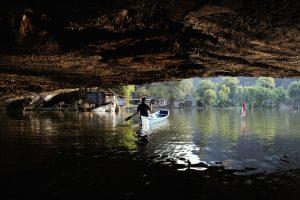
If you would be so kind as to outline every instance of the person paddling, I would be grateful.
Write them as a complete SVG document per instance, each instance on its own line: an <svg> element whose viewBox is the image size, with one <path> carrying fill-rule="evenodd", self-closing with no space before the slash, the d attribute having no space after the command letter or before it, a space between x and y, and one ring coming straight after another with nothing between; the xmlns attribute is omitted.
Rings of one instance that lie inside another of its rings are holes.
<svg viewBox="0 0 300 200"><path fill-rule="evenodd" d="M148 117L149 113L147 112L151 110L151 103L150 106L146 104L146 98L144 97L143 96L141 104L138 105L137 109L137 113L140 113L141 117L142 116Z"/></svg>
<svg viewBox="0 0 300 200"><path fill-rule="evenodd" d="M151 108L151 103L150 106L147 105L145 101L146 101L146 99L144 96L142 99L142 102L138 105L137 110L138 111L134 114L126 118L125 121L127 121L131 119L131 118L139 113L140 113L140 116L143 116L148 117L149 113L148 114L148 109L150 112Z"/></svg>

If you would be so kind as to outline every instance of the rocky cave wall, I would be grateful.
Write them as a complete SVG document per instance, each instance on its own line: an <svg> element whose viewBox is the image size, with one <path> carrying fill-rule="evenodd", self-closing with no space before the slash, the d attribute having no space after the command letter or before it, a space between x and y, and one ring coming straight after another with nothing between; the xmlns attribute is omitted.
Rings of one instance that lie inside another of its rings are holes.
<svg viewBox="0 0 300 200"><path fill-rule="evenodd" d="M13 1L0 2L0 102L7 101L13 97L30 95L42 92L51 91L63 88L92 87L97 86L110 87L116 85L139 84L160 81L176 80L192 77L239 76L300 77L300 3L296 0L173 0L166 1L152 0L105 0L99 1L93 0L65 2L54 0L39 1L31 0L21 2Z"/></svg>

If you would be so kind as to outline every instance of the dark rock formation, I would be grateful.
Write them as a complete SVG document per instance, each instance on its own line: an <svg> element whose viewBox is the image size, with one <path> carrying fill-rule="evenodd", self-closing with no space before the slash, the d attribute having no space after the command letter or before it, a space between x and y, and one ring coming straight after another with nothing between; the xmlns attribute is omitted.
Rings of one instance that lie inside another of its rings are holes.
<svg viewBox="0 0 300 200"><path fill-rule="evenodd" d="M135 84L158 81L173 80L191 77L203 77L224 75L237 76L255 76L300 77L300 3L296 0L175 0L166 1L150 0L90 0L86 1L76 0L68 3L55 0L39 1L28 0L21 3L13 0L0 3L0 102L14 96L65 88Z"/></svg>

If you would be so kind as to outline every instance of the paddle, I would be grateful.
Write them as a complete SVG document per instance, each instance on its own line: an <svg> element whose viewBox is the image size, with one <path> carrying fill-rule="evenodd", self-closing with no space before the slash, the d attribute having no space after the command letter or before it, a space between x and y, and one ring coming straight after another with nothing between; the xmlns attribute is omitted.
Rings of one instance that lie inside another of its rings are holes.
<svg viewBox="0 0 300 200"><path fill-rule="evenodd" d="M126 118L125 121L127 121L137 114L138 114L138 112Z"/></svg>

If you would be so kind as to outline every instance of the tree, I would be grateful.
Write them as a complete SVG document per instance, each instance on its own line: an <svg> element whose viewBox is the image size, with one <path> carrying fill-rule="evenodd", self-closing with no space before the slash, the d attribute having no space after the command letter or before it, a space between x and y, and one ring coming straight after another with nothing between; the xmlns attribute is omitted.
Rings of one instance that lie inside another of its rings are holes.
<svg viewBox="0 0 300 200"><path fill-rule="evenodd" d="M163 82L148 84L140 87L135 91L135 95L140 97L141 96L149 96L157 98L163 98L171 100L179 99L183 100L189 98L193 93L193 84L192 79L183 79L185 80L177 81Z"/></svg>
<svg viewBox="0 0 300 200"><path fill-rule="evenodd" d="M196 88L196 92L199 94L197 95L204 96L205 91L208 89L214 90L215 88L215 84L210 80L203 80L199 81L199 82Z"/></svg>
<svg viewBox="0 0 300 200"><path fill-rule="evenodd" d="M140 86L142 87L138 87L138 89L134 92L136 97L149 96L150 95L150 91L144 86Z"/></svg>
<svg viewBox="0 0 300 200"><path fill-rule="evenodd" d="M243 91L242 95L243 95L240 100L242 103L243 99L247 104L248 102L249 108L253 107L254 102L255 104L255 100L256 88L253 86L245 86L247 87L243 87Z"/></svg>
<svg viewBox="0 0 300 200"><path fill-rule="evenodd" d="M217 96L214 90L210 89L207 89L204 93L203 101L205 106L206 108L206 106L211 107L215 105L216 103Z"/></svg>
<svg viewBox="0 0 300 200"><path fill-rule="evenodd" d="M255 88L255 106L260 107L272 107L272 105L276 100L277 95L274 89L269 88L265 87L257 86Z"/></svg>
<svg viewBox="0 0 300 200"><path fill-rule="evenodd" d="M224 84L223 84L220 89L218 93L219 101L220 106L223 107L224 107L224 106L228 101L228 96L230 92L230 88Z"/></svg>
<svg viewBox="0 0 300 200"><path fill-rule="evenodd" d="M185 100L187 100L191 99L194 93L193 83L193 79L183 79L183 80L179 82L179 86L178 86L180 94L180 97Z"/></svg>
<svg viewBox="0 0 300 200"><path fill-rule="evenodd" d="M229 98L229 102L233 105L238 105L241 103L239 102L238 101L238 92L239 80L235 77L224 77L220 82L218 85L218 90L220 89L222 85L225 85L230 88L230 92L228 96Z"/></svg>
<svg viewBox="0 0 300 200"><path fill-rule="evenodd" d="M124 96L127 104L131 98L131 95L134 91L134 87L136 86L132 85L128 85L126 86L122 86L118 88L115 89L115 93L116 92L120 95Z"/></svg>
<svg viewBox="0 0 300 200"><path fill-rule="evenodd" d="M259 77L256 82L256 86L258 86L266 88L274 89L276 87L275 80L271 77Z"/></svg>
<svg viewBox="0 0 300 200"><path fill-rule="evenodd" d="M295 105L299 105L300 97L300 81L295 81L291 83L288 87L288 95L291 102Z"/></svg>
<svg viewBox="0 0 300 200"><path fill-rule="evenodd" d="M198 96L198 100L197 104L200 106L205 106L205 101L204 96L205 98L205 92L208 90L213 90L213 92L215 88L215 84L210 80L200 80L196 88L196 93Z"/></svg>
<svg viewBox="0 0 300 200"><path fill-rule="evenodd" d="M279 87L275 89L276 95L276 100L275 102L276 106L279 106L280 103L285 103L287 99L287 92L284 88L283 86L279 86Z"/></svg>

